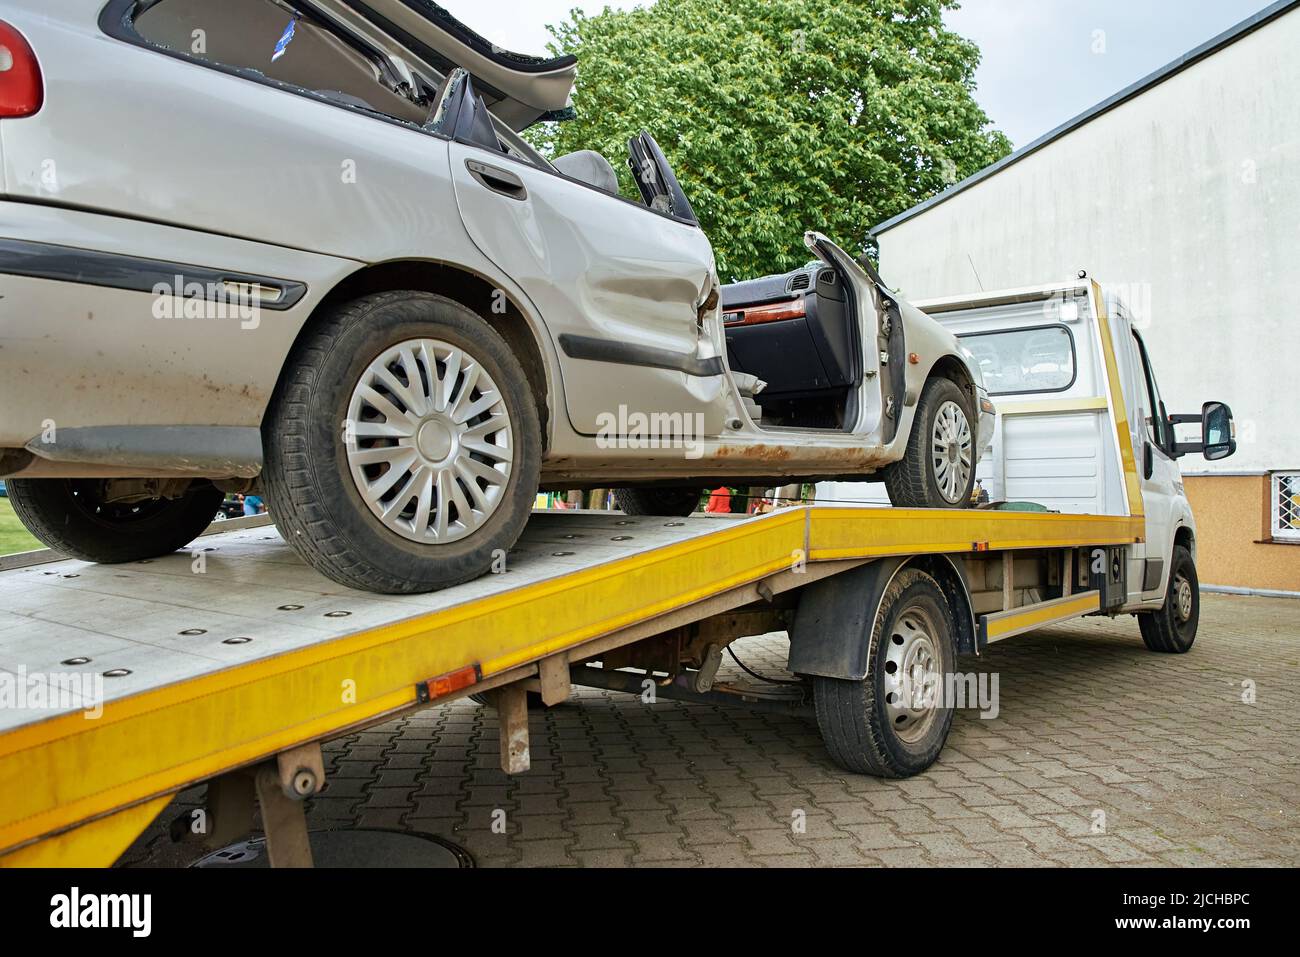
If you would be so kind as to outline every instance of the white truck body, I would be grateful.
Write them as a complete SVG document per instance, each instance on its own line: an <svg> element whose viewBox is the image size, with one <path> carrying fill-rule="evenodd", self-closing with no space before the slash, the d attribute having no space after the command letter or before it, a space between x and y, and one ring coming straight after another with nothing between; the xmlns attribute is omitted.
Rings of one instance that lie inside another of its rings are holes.
<svg viewBox="0 0 1300 957"><path fill-rule="evenodd" d="M1195 556L1195 524L1177 461L1176 448L1171 424L1163 428L1158 382L1124 302L1101 286L1082 278L1078 281L917 302L917 306L952 330L974 354L997 410L992 440L981 452L976 480L990 502L1031 502L1061 513L1143 517L1147 535L1128 550L1128 599L1124 612L1157 608L1164 599L1174 543L1183 540ZM818 504L888 505L883 485L872 483L822 483L816 488ZM1108 373L1108 362L1114 362L1114 379Z"/></svg>

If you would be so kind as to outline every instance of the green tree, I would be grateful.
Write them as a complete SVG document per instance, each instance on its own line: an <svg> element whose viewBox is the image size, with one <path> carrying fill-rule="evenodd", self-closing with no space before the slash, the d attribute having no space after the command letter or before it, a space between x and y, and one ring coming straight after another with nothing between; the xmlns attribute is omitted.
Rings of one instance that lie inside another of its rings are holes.
<svg viewBox="0 0 1300 957"><path fill-rule="evenodd" d="M820 230L855 253L867 248L869 228L1008 154L1010 145L972 98L978 47L943 27L942 12L958 5L952 0L658 0L652 7L587 16L575 9L565 23L550 27L553 51L579 56L575 120L539 125L527 134L541 151L554 155L585 148L602 152L618 168L626 196L637 196L626 166L627 140L644 127L654 135L666 153L716 251L720 275L726 280L797 268L810 258L801 241L804 229Z"/></svg>

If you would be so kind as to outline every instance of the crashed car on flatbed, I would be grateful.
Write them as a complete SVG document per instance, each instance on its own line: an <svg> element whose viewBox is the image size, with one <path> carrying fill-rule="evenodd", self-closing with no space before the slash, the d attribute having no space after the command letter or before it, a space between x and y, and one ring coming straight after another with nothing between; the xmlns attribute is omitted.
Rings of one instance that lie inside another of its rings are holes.
<svg viewBox="0 0 1300 957"><path fill-rule="evenodd" d="M183 547L211 521L227 492L265 493L278 528L304 559L341 584L382 592L430 591L478 576L519 537L538 489L614 487L625 511L676 516L694 510L704 486L861 478L885 481L896 506L963 506L969 500L988 400L954 336L890 293L873 271L815 232L804 238L817 264L794 274L721 288L711 248L665 155L647 132L628 143L639 202L623 197L611 162L590 150L545 160L517 132L568 112L576 62L504 53L425 0L9 0L0 34L11 68L0 74L0 471L21 520L48 545L92 562L136 561Z"/></svg>

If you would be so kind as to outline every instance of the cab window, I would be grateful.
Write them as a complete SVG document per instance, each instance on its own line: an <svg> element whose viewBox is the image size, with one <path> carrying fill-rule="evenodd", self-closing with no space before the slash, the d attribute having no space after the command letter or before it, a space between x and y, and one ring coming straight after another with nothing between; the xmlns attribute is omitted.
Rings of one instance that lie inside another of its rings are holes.
<svg viewBox="0 0 1300 957"><path fill-rule="evenodd" d="M965 334L960 337L963 345L973 354L982 374L985 385L991 395L1066 391L1076 379L1076 360L1073 337L1068 328L1059 324L994 332Z"/></svg>
<svg viewBox="0 0 1300 957"><path fill-rule="evenodd" d="M1135 330L1133 334L1141 360L1146 396L1146 415L1144 419L1148 437L1153 444L1167 452L1172 450L1174 441L1171 427L1164 413L1164 407L1152 367L1143 340Z"/></svg>

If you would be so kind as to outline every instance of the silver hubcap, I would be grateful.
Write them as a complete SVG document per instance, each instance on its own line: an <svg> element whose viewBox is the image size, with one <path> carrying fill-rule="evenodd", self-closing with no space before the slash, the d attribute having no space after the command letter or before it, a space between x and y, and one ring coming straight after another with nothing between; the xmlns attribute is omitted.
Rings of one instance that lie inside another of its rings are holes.
<svg viewBox="0 0 1300 957"><path fill-rule="evenodd" d="M364 502L386 527L407 539L423 544L444 544L468 536L490 518L502 500L511 474L513 441L509 409L491 376L473 356L456 346L434 339L407 340L386 350L368 365L354 389L349 403L346 448L352 478Z"/></svg>
<svg viewBox="0 0 1300 957"><path fill-rule="evenodd" d="M934 474L939 491L948 502L955 504L961 499L971 473L972 461L972 434L965 413L956 402L946 401L940 408L936 417L932 437L932 459Z"/></svg>
<svg viewBox="0 0 1300 957"><path fill-rule="evenodd" d="M1193 596L1191 584L1187 578L1180 574L1175 576L1174 583L1175 606L1177 615L1180 621L1184 623L1190 621L1192 614Z"/></svg>
<svg viewBox="0 0 1300 957"><path fill-rule="evenodd" d="M942 668L933 636L934 630L928 615L918 608L912 608L897 617L889 635L884 672L885 710L892 726L902 740L912 743L924 736L939 709L942 689Z"/></svg>

